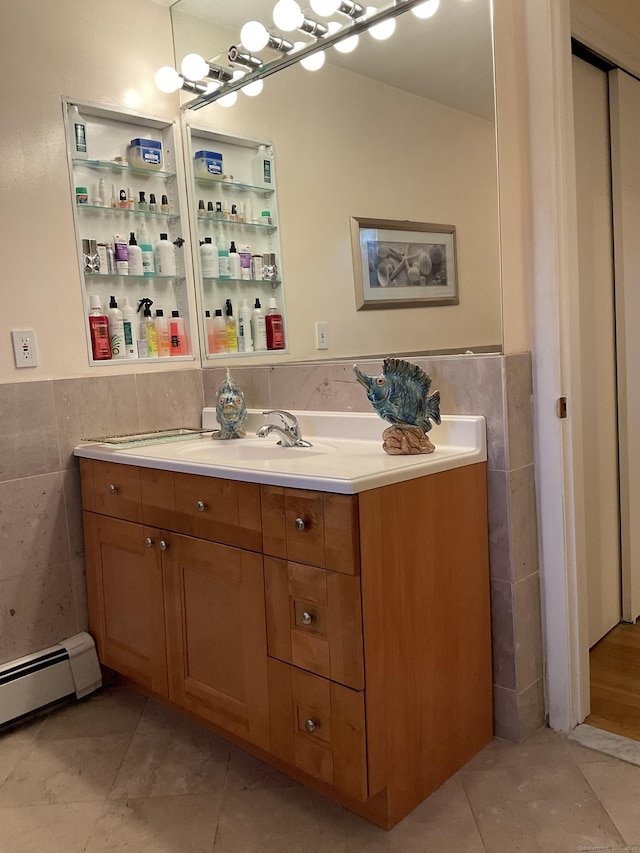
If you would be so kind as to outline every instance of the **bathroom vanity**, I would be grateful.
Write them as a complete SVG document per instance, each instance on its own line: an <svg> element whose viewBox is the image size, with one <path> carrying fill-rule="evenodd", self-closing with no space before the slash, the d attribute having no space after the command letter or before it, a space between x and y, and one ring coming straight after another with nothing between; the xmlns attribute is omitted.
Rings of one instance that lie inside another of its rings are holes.
<svg viewBox="0 0 640 853"><path fill-rule="evenodd" d="M381 420L375 416L326 416L325 423L301 415L304 432L315 448L279 448L272 439L215 442L208 438L123 450L99 444L80 445L90 623L101 663L121 674L133 686L187 714L267 762L385 828L390 828L479 751L492 737L489 587L486 502L486 455L483 418L447 419L431 433L437 449L430 457L387 457L380 447ZM359 439L352 438L354 423L361 428Z"/></svg>

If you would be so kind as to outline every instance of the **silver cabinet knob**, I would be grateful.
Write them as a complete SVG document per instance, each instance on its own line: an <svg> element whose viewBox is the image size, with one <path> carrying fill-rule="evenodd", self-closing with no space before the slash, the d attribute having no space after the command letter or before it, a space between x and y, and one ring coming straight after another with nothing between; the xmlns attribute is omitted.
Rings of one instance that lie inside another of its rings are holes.
<svg viewBox="0 0 640 853"><path fill-rule="evenodd" d="M306 611L302 613L300 618L303 625L308 626L312 624L313 620L313 615Z"/></svg>
<svg viewBox="0 0 640 853"><path fill-rule="evenodd" d="M295 520L295 529L298 531L302 531L306 528L306 523L304 519L297 517Z"/></svg>
<svg viewBox="0 0 640 853"><path fill-rule="evenodd" d="M164 540L160 540L159 545L160 550L165 552L168 548L168 543Z"/></svg>
<svg viewBox="0 0 640 853"><path fill-rule="evenodd" d="M197 500L196 507L198 512L203 512L206 508L206 503L203 503L205 502L199 500L198 502Z"/></svg>
<svg viewBox="0 0 640 853"><path fill-rule="evenodd" d="M117 494L118 493L118 489L117 485L114 484L110 484L108 488L109 493L113 495Z"/></svg>
<svg viewBox="0 0 640 853"><path fill-rule="evenodd" d="M314 733L317 728L317 724L311 719L307 719L309 720L306 720L304 725L305 729L308 733Z"/></svg>
<svg viewBox="0 0 640 853"><path fill-rule="evenodd" d="M153 543L153 540L149 537L148 536L145 540L145 546L148 548L152 547Z"/></svg>

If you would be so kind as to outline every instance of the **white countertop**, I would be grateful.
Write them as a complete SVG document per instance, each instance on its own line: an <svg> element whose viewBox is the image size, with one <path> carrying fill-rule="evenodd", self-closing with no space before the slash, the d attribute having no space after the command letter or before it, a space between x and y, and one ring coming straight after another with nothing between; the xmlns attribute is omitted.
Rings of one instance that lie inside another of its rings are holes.
<svg viewBox="0 0 640 853"><path fill-rule="evenodd" d="M249 410L246 438L223 441L206 436L185 440L124 449L101 443L83 443L74 450L77 456L105 461L243 481L347 494L351 494L487 460L485 421L482 416L442 416L442 425L436 426L427 434L436 447L434 453L414 456L389 456L382 449L382 432L389 425L376 414L348 413L294 412L300 423L303 437L313 444L311 448L277 446L278 435L273 433L265 438L255 437L255 431L266 421L280 423L274 415L264 418L260 410ZM215 409L204 409L202 427L216 429Z"/></svg>

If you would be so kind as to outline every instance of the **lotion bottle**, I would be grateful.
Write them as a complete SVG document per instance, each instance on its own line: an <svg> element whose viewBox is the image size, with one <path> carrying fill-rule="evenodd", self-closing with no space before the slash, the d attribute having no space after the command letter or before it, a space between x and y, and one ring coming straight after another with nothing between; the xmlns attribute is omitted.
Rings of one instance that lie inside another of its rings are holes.
<svg viewBox="0 0 640 853"><path fill-rule="evenodd" d="M230 278L238 280L241 278L241 273L240 256L234 241L231 241L229 252L229 266Z"/></svg>
<svg viewBox="0 0 640 853"><path fill-rule="evenodd" d="M257 352L267 350L266 326L264 309L261 306L260 299L256 297L254 307L252 313L252 327L254 348Z"/></svg>
<svg viewBox="0 0 640 853"><path fill-rule="evenodd" d="M137 243L134 232L130 232L130 237L128 247L128 274L134 276L142 276L144 273L142 251Z"/></svg>
<svg viewBox="0 0 640 853"><path fill-rule="evenodd" d="M92 350L92 355L94 360L110 360L112 356L110 342L109 327L108 318L102 309L99 296L97 295L90 295L90 309L88 318Z"/></svg>
<svg viewBox="0 0 640 853"><path fill-rule="evenodd" d="M200 246L202 276L205 278L219 278L219 261L217 248L213 245L211 237L205 237Z"/></svg>
<svg viewBox="0 0 640 853"><path fill-rule="evenodd" d="M169 323L170 353L171 356L187 355L189 352L189 348L187 340L184 319L181 318L178 310L172 310L171 317Z"/></svg>
<svg viewBox="0 0 640 853"><path fill-rule="evenodd" d="M135 320L135 316L133 308L129 302L128 298L121 301L121 309L123 321L124 341L126 357L136 359L138 358L138 351L136 341Z"/></svg>
<svg viewBox="0 0 640 853"><path fill-rule="evenodd" d="M213 321L213 332L214 338L212 351L216 353L228 352L227 328L225 320L222 315L222 309L216 309Z"/></svg>
<svg viewBox="0 0 640 853"><path fill-rule="evenodd" d="M141 252L143 276L152 277L155 273L154 252L146 225L143 220L139 229L140 242L139 247Z"/></svg>
<svg viewBox="0 0 640 853"><path fill-rule="evenodd" d="M174 245L168 241L168 237L167 233L161 233L159 241L155 244L154 251L154 258L156 271L158 275L167 276L177 276L177 267L175 249Z"/></svg>
<svg viewBox="0 0 640 853"><path fill-rule="evenodd" d="M110 340L111 351L113 359L122 359L126 358L124 335L123 315L117 304L115 297L111 295L107 314L109 322Z"/></svg>
<svg viewBox="0 0 640 853"><path fill-rule="evenodd" d="M70 146L73 159L88 159L86 132L86 123L79 113L77 105L72 105L69 110L68 114L70 130Z"/></svg>
<svg viewBox="0 0 640 853"><path fill-rule="evenodd" d="M167 318L164 315L163 309L156 309L155 327L157 346L157 355L160 357L165 357L170 355L170 349L169 326Z"/></svg>
<svg viewBox="0 0 640 853"><path fill-rule="evenodd" d="M251 310L249 307L247 299L243 299L241 305L238 317L238 348L240 352L253 352L253 347L251 324Z"/></svg>
<svg viewBox="0 0 640 853"><path fill-rule="evenodd" d="M267 345L267 349L272 350L279 350L285 348L284 333L284 327L282 315L279 313L275 297L270 298L270 305L269 310L265 318Z"/></svg>
<svg viewBox="0 0 640 853"><path fill-rule="evenodd" d="M230 277L229 254L228 250L221 248L218 250L219 272L219 279L229 279Z"/></svg>
<svg viewBox="0 0 640 853"><path fill-rule="evenodd" d="M236 322L233 313L233 309L231 299L227 299L225 304L226 306L226 322L227 344L227 348L229 352L238 352L238 335Z"/></svg>
<svg viewBox="0 0 640 853"><path fill-rule="evenodd" d="M274 187L273 174L273 157L270 150L264 145L260 145L257 153L253 161L253 179L256 187L262 187L271 189Z"/></svg>

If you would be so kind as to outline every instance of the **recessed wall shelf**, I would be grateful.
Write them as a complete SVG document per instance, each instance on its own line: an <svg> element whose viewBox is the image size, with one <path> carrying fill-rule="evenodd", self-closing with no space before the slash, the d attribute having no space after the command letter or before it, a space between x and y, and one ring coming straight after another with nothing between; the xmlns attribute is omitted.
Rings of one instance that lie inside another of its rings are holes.
<svg viewBox="0 0 640 853"><path fill-rule="evenodd" d="M167 178L172 178L176 176L176 172L158 170L132 166L125 163L110 161L76 158L71 158L74 168L83 166L92 169L104 171L123 172L130 172L139 176L143 176Z"/></svg>

